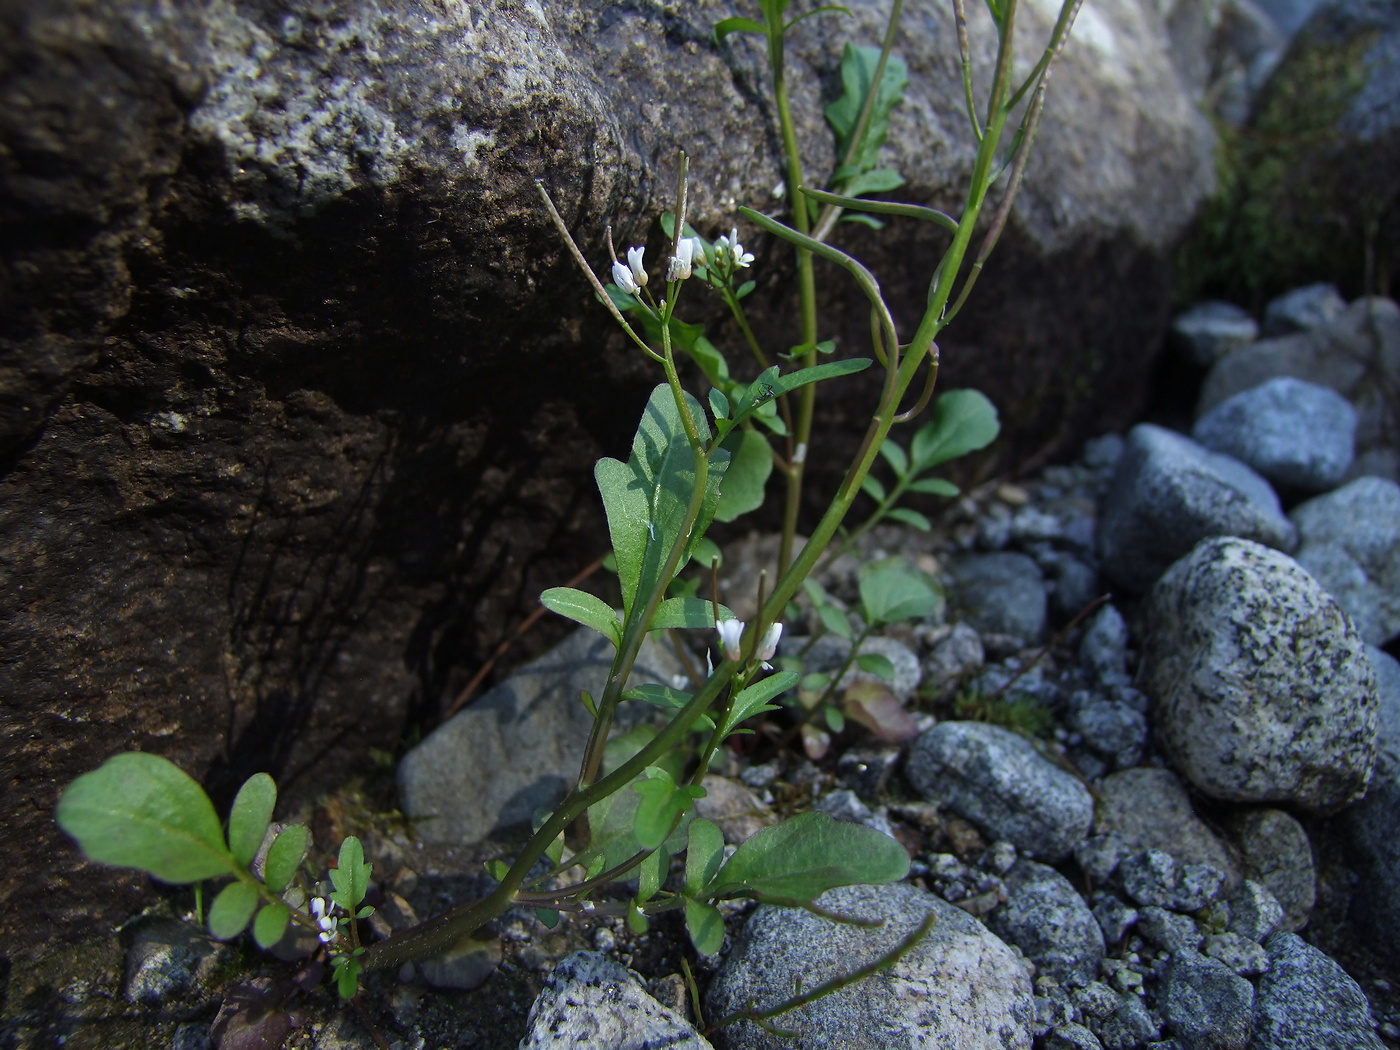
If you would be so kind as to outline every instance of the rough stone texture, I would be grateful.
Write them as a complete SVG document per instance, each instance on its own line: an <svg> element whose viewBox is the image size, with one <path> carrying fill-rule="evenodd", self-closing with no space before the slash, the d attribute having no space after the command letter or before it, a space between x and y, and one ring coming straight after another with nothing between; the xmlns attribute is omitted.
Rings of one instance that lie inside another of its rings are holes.
<svg viewBox="0 0 1400 1050"><path fill-rule="evenodd" d="M774 815L751 790L740 782L711 773L706 775L702 783L707 795L696 800L694 810L696 816L713 821L720 827L726 842L737 845L761 829L775 822Z"/></svg>
<svg viewBox="0 0 1400 1050"><path fill-rule="evenodd" d="M1298 529L1301 543L1296 555L1298 562L1331 593L1356 623L1357 628L1366 642L1379 646L1400 635L1400 485L1380 477L1364 477L1296 507L1290 515Z"/></svg>
<svg viewBox="0 0 1400 1050"><path fill-rule="evenodd" d="M1163 908L1180 912L1198 911L1221 897L1226 878L1223 872L1207 864L1193 863L1180 863L1168 853L1153 849L1126 859L1119 865L1118 874L1125 892L1137 905Z"/></svg>
<svg viewBox="0 0 1400 1050"><path fill-rule="evenodd" d="M1231 821L1230 827L1241 852L1249 877L1266 887L1283 908L1284 915L1277 928L1289 931L1298 930L1306 924L1316 899L1316 871L1311 844L1305 829L1295 818L1282 810L1267 808L1244 812Z"/></svg>
<svg viewBox="0 0 1400 1050"><path fill-rule="evenodd" d="M128 1003L156 1006L178 997L195 983L200 975L213 961L218 949L201 928L189 923L166 919L156 919L140 925L134 933L126 958L126 970L122 994Z"/></svg>
<svg viewBox="0 0 1400 1050"><path fill-rule="evenodd" d="M1329 388L1288 377L1279 377L1229 398L1201 417L1193 427L1192 437L1208 449L1234 457L1259 473L1282 491L1314 493L1334 488L1343 481L1353 457L1357 414L1346 399Z"/></svg>
<svg viewBox="0 0 1400 1050"><path fill-rule="evenodd" d="M634 974L607 956L594 952L575 952L556 964L529 1013L527 1034L520 1044L521 1050L566 1046L587 1050L643 1050L663 1046L686 1050L710 1050L711 1044L685 1019L650 996Z"/></svg>
<svg viewBox="0 0 1400 1050"><path fill-rule="evenodd" d="M1234 304L1220 301L1205 301L1195 305L1173 319L1170 330L1172 339L1189 360L1199 368L1208 368L1220 358L1256 340L1259 334L1259 325L1246 310Z"/></svg>
<svg viewBox="0 0 1400 1050"><path fill-rule="evenodd" d="M1400 482L1400 305L1387 298L1369 297L1356 300L1329 326L1258 342L1222 359L1205 378L1196 409L1198 418L1228 398L1275 378L1286 376L1325 386L1344 396L1357 411L1356 456L1351 469L1351 476L1378 475Z"/></svg>
<svg viewBox="0 0 1400 1050"><path fill-rule="evenodd" d="M1079 780L1050 763L1023 738L1003 728L980 722L943 722L926 732L913 744L905 774L926 800L942 805L981 826L992 838L1010 841L1023 853L1052 864L1064 859L1087 834L1093 817L1093 799Z"/></svg>
<svg viewBox="0 0 1400 1050"><path fill-rule="evenodd" d="M782 1040L745 1021L726 1030L731 1050L828 1050L857 1046L871 1050L906 1050L910 1047L958 1046L962 1050L1029 1050L1035 1011L1028 976L1015 954L970 915L909 884L834 889L817 899L822 907L843 914L887 921L875 929L838 924L801 910L761 906L751 916L710 987L705 1015L718 1017L754 1001L762 1008L792 995L798 981L808 989L871 961L894 946L932 912L938 917L927 936L891 969L784 1015L783 1027L798 1033L794 1040Z"/></svg>
<svg viewBox="0 0 1400 1050"><path fill-rule="evenodd" d="M1115 996L1116 1006L1098 1028L1098 1034L1106 1050L1134 1050L1150 1040L1156 1039L1159 1034L1159 1026L1149 1014L1146 1007L1135 994L1125 993Z"/></svg>
<svg viewBox="0 0 1400 1050"><path fill-rule="evenodd" d="M600 697L615 653L610 641L588 628L578 628L564 643L525 667L438 728L400 760L398 780L403 813L415 823L416 834L429 842L475 843L496 829L529 822L536 810L553 806L565 795L578 771L593 720L578 698L581 689ZM667 646L646 644L634 668L630 684L669 683L682 667ZM619 727L650 719L653 710L637 700L618 706Z"/></svg>
<svg viewBox="0 0 1400 1050"><path fill-rule="evenodd" d="M1210 827L1195 814L1185 787L1171 770L1149 767L1141 767L1110 774L1100 782L1096 829L1100 833L1115 833L1122 842L1124 855L1158 848L1184 863L1203 863L1227 873L1227 886L1232 888L1239 882L1240 868L1228 848Z"/></svg>
<svg viewBox="0 0 1400 1050"><path fill-rule="evenodd" d="M1360 637L1332 598L1288 556L1244 539L1218 538L1201 542L1160 580L1146 602L1142 670L1144 689L1152 699L1156 738L1188 781L1208 796L1239 801L1290 801L1318 811L1337 807L1363 794L1374 762L1377 702L1375 680Z"/></svg>
<svg viewBox="0 0 1400 1050"><path fill-rule="evenodd" d="M1400 869L1400 778L1400 773L1392 772L1389 776L1376 778L1365 798L1348 809L1343 816L1348 842L1348 857L1358 876L1358 883L1351 899L1351 913L1358 921L1357 926L1380 951L1392 954L1400 943L1400 882L1395 875Z"/></svg>
<svg viewBox="0 0 1400 1050"><path fill-rule="evenodd" d="M1086 625L1078 649L1078 660L1102 682L1111 683L1127 681L1127 653L1129 633L1126 622L1117 608L1111 603L1105 605L1092 616Z"/></svg>
<svg viewBox="0 0 1400 1050"><path fill-rule="evenodd" d="M948 569L953 584L952 595L954 607L962 618L983 634L1004 634L1032 643L1039 641L1045 625L1047 597L1041 570L1033 559L1023 553L1009 552L965 555L950 562Z"/></svg>
<svg viewBox="0 0 1400 1050"><path fill-rule="evenodd" d="M1382 1050L1383 1045L1373 1031L1369 1005L1358 984L1333 960L1292 933L1276 933L1265 943L1272 965L1259 981L1256 995L1253 1050Z"/></svg>
<svg viewBox="0 0 1400 1050"><path fill-rule="evenodd" d="M1147 741L1148 729L1145 713L1131 705L1093 692L1082 690L1071 695L1067 722L1071 729L1081 735L1085 746L1109 760L1115 768L1124 769L1135 766L1140 759Z"/></svg>
<svg viewBox="0 0 1400 1050"><path fill-rule="evenodd" d="M1130 431L1125 449L1103 500L1098 535L1100 557L1106 574L1118 584L1134 592L1145 592L1167 567L1189 551L1197 541L1214 536L1239 536L1290 551L1297 540L1293 526L1283 515L1276 495L1263 478L1237 460L1210 452L1188 438L1151 424L1140 424Z"/></svg>
<svg viewBox="0 0 1400 1050"><path fill-rule="evenodd" d="M1045 1050L1100 1050L1102 1045L1094 1034L1083 1026L1073 1022L1057 1027L1045 1036L1044 1043Z"/></svg>
<svg viewBox="0 0 1400 1050"><path fill-rule="evenodd" d="M1146 906L1140 912L1137 930L1146 941L1173 954L1183 949L1195 950L1200 948L1203 936L1194 918L1156 906Z"/></svg>
<svg viewBox="0 0 1400 1050"><path fill-rule="evenodd" d="M1201 952L1211 958L1216 959L1243 977L1254 977L1268 970L1270 963L1266 950L1257 942L1232 931L1207 936Z"/></svg>
<svg viewBox="0 0 1400 1050"><path fill-rule="evenodd" d="M1161 1006L1163 1016L1185 1050L1245 1050L1249 1043L1253 1018L1254 989L1249 981L1239 976L1221 962L1189 950L1182 950L1173 954Z"/></svg>
<svg viewBox="0 0 1400 1050"><path fill-rule="evenodd" d="M1009 943L1019 948L1037 966L1037 975L1048 975L1066 984L1083 985L1096 978L1106 948L1103 933L1093 913L1070 881L1054 869L1022 858L1005 875L1007 901L984 918L988 928Z"/></svg>
<svg viewBox="0 0 1400 1050"><path fill-rule="evenodd" d="M1285 915L1283 907L1266 885L1246 878L1228 902L1229 911L1228 926L1229 931L1253 941L1261 943L1272 933L1279 929Z"/></svg>
<svg viewBox="0 0 1400 1050"><path fill-rule="evenodd" d="M982 668L985 662L985 652L980 636L976 630L967 624L959 623L951 626L945 635L934 644L922 664L922 674L927 687L936 687L940 696L945 696L952 692L962 681Z"/></svg>

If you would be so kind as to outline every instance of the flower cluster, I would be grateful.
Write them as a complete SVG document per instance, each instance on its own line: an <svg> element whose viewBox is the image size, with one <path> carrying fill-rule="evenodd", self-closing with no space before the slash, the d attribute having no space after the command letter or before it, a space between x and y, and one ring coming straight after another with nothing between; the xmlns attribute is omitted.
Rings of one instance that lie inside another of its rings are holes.
<svg viewBox="0 0 1400 1050"><path fill-rule="evenodd" d="M719 622L716 627L720 637L721 647L727 659L738 661L742 658L741 640L746 624L742 621L730 618ZM771 666L768 662L774 656L783 631L783 623L775 622L768 629L760 642L756 655L765 670L772 670Z"/></svg>
<svg viewBox="0 0 1400 1050"><path fill-rule="evenodd" d="M715 268L723 272L749 267L754 260L753 254L745 250L739 240L737 228L733 228L729 235L718 238L713 247Z"/></svg>
<svg viewBox="0 0 1400 1050"><path fill-rule="evenodd" d="M319 897L313 897L310 902L311 912L315 918L320 931L318 936L322 943L329 945L337 938L338 923L333 915L334 905L329 905L325 898Z"/></svg>
<svg viewBox="0 0 1400 1050"><path fill-rule="evenodd" d="M627 264L614 260L612 264L612 274L614 282L621 290L630 295L634 295L649 282L643 262L644 248L639 246L627 249Z"/></svg>

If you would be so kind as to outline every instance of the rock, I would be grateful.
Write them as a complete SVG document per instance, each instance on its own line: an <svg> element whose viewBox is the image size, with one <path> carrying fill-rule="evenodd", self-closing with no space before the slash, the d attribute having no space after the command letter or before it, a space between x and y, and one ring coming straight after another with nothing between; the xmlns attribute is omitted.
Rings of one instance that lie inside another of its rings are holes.
<svg viewBox="0 0 1400 1050"><path fill-rule="evenodd" d="M469 991L482 985L495 971L503 958L499 941L495 939L480 941L469 938L441 954L417 961L419 973L427 984L438 989Z"/></svg>
<svg viewBox="0 0 1400 1050"><path fill-rule="evenodd" d="M1110 603L1103 606L1092 616L1086 626L1078 648L1078 661L1101 682L1115 682L1127 680L1127 666L1128 628L1120 612Z"/></svg>
<svg viewBox="0 0 1400 1050"><path fill-rule="evenodd" d="M1374 646L1368 645L1367 650L1377 682L1379 703L1377 742L1377 776L1400 772L1400 661Z"/></svg>
<svg viewBox="0 0 1400 1050"><path fill-rule="evenodd" d="M1194 918L1153 905L1141 909L1137 928L1142 937L1153 945L1173 954L1183 950L1198 950L1204 938Z"/></svg>
<svg viewBox="0 0 1400 1050"><path fill-rule="evenodd" d="M882 807L879 812L874 811L868 806L850 789L842 789L823 796L814 803L813 810L827 814L838 820L865 826L894 838L892 827Z"/></svg>
<svg viewBox="0 0 1400 1050"><path fill-rule="evenodd" d="M1092 912L1101 929L1106 945L1113 946L1120 944L1126 935L1128 929L1138 921L1140 914L1138 910L1128 905L1112 893L1100 891L1095 894Z"/></svg>
<svg viewBox="0 0 1400 1050"><path fill-rule="evenodd" d="M1196 421L1191 436L1204 447L1242 461L1282 491L1314 493L1336 488L1344 479L1353 459L1357 416L1349 401L1329 388L1288 377L1278 377L1225 400Z"/></svg>
<svg viewBox="0 0 1400 1050"><path fill-rule="evenodd" d="M886 657L894 667L894 677L891 682L873 673L861 670L854 663L841 680L845 684L867 682L885 685L902 703L910 698L919 684L922 673L918 657L904 644L892 638L875 635L866 639L860 646L860 654L873 654ZM828 634L818 638L804 657L804 669L808 672L822 672L833 674L840 669L850 652L852 642L833 634Z"/></svg>
<svg viewBox="0 0 1400 1050"><path fill-rule="evenodd" d="M202 969L212 962L219 949L199 927L169 919L154 919L141 924L136 930L127 952L123 996L128 1003L152 1006L159 1006L187 991L195 984Z"/></svg>
<svg viewBox="0 0 1400 1050"><path fill-rule="evenodd" d="M1083 985L1096 978L1105 950L1104 935L1095 917L1072 884L1054 869L1033 861L1019 860L1005 877L1007 900L985 918L988 928L1004 940L1018 947L1036 966L1038 975L1048 975L1065 984Z"/></svg>
<svg viewBox="0 0 1400 1050"><path fill-rule="evenodd" d="M1256 340L1259 334L1259 325L1249 313L1236 305L1220 301L1208 301L1197 304L1173 319L1170 331L1175 344L1193 364L1202 369L1208 368L1225 355Z"/></svg>
<svg viewBox="0 0 1400 1050"><path fill-rule="evenodd" d="M1119 864L1136 851L1128 840L1114 832L1089 836L1074 848L1075 859L1088 877L1097 882L1105 881L1116 871Z"/></svg>
<svg viewBox="0 0 1400 1050"><path fill-rule="evenodd" d="M895 748L854 748L845 752L838 758L836 768L838 779L863 800L873 800L884 794L902 759L902 750Z"/></svg>
<svg viewBox="0 0 1400 1050"><path fill-rule="evenodd" d="M1103 592L1097 566L1082 558L1061 551L1049 564L1043 566L1050 592L1050 610L1056 621L1068 621L1078 614ZM1094 542L1091 536L1090 545Z"/></svg>
<svg viewBox="0 0 1400 1050"><path fill-rule="evenodd" d="M1323 0L1257 0L1259 7L1273 19L1282 33L1292 36L1303 24Z"/></svg>
<svg viewBox="0 0 1400 1050"><path fill-rule="evenodd" d="M1046 1050L1101 1050L1102 1045L1096 1036L1088 1029L1079 1024L1069 1023L1055 1028L1047 1034L1043 1045Z"/></svg>
<svg viewBox="0 0 1400 1050"><path fill-rule="evenodd" d="M702 783L707 793L695 802L694 815L712 821L720 827L726 842L732 845L740 844L753 834L775 822L772 812L752 791L742 783L712 773L706 775Z"/></svg>
<svg viewBox="0 0 1400 1050"><path fill-rule="evenodd" d="M1098 1034L1105 1050L1133 1050L1149 1040L1155 1039L1160 1033L1160 1029L1136 994L1126 993L1116 996L1117 1002L1116 1009L1098 1026Z"/></svg>
<svg viewBox="0 0 1400 1050"><path fill-rule="evenodd" d="M1328 387L1346 398L1357 411L1356 456L1351 472L1353 477L1374 473L1400 482L1394 435L1400 423L1400 411L1391 394L1400 380L1400 306L1391 300L1373 297L1356 300L1328 327L1262 341L1222 359L1206 377L1196 409L1199 418L1227 399L1277 377L1286 376Z"/></svg>
<svg viewBox="0 0 1400 1050"><path fill-rule="evenodd" d="M1135 766L1141 757L1147 741L1148 729L1145 714L1130 705L1090 691L1080 690L1071 695L1067 721L1070 729L1080 734L1085 745L1098 754L1107 757L1115 768L1122 769Z"/></svg>
<svg viewBox="0 0 1400 1050"><path fill-rule="evenodd" d="M1359 879L1351 899L1351 913L1364 936L1379 950L1388 954L1400 949L1400 881L1395 877L1400 868L1400 774L1394 773L1373 782L1365 798L1348 808L1343 815L1349 859Z"/></svg>
<svg viewBox="0 0 1400 1050"><path fill-rule="evenodd" d="M1316 898L1316 873L1311 845L1304 827L1288 813L1277 809L1261 809L1242 813L1231 822L1231 827L1251 878L1267 888L1285 912L1279 928L1293 932L1305 925L1311 913Z"/></svg>
<svg viewBox="0 0 1400 1050"><path fill-rule="evenodd" d="M580 689L600 697L613 659L612 643L588 628L579 628L561 645L520 670L445 723L402 758L397 776L404 814L415 823L417 834L429 842L477 843L495 829L529 822L536 810L556 805L574 781L593 720L579 700ZM631 683L658 682L669 685L682 669L669 649L648 643L635 666ZM619 724L635 724L652 716L643 703L628 700L618 707Z"/></svg>
<svg viewBox="0 0 1400 1050"><path fill-rule="evenodd" d="M712 1046L682 1016L653 999L633 973L601 953L581 951L567 956L554 968L529 1013L527 1034L520 1044L521 1050L562 1046L574 1047L580 1050L642 1050L658 1046L675 1047L681 1050L708 1050Z"/></svg>
<svg viewBox="0 0 1400 1050"><path fill-rule="evenodd" d="M1029 1050L1035 1011L1029 980L1018 957L978 922L960 910L906 883L881 886L856 886L830 891L817 899L822 908L860 918L885 920L884 925L872 928L835 923L802 910L760 906L750 916L709 989L705 1015L716 1019L751 1003L766 1008L794 994L799 982L805 990L845 974L890 950L931 912L938 918L922 942L883 975L857 983L782 1016L782 1027L798 1032L797 1044L810 1050L848 1046L900 1050L912 1045L955 1046L969 1050ZM731 1050L773 1050L792 1045L745 1021L726 1029Z"/></svg>
<svg viewBox="0 0 1400 1050"><path fill-rule="evenodd" d="M1239 867L1225 843L1194 813L1188 793L1178 778L1169 770L1149 766L1112 773L1100 782L1097 827L1099 832L1113 832L1121 844L1120 858L1150 849L1163 850L1181 862L1206 864L1227 874L1227 887L1232 888L1239 882Z"/></svg>
<svg viewBox="0 0 1400 1050"><path fill-rule="evenodd" d="M1284 920L1285 914L1283 907L1266 885L1246 878L1229 900L1228 930L1257 943L1261 943L1272 933L1279 929Z"/></svg>
<svg viewBox="0 0 1400 1050"><path fill-rule="evenodd" d="M1168 972L1161 1004L1163 1017L1185 1050L1246 1050L1250 1045L1255 991L1252 985L1218 960L1204 957L1192 950L1174 952Z"/></svg>
<svg viewBox="0 0 1400 1050"><path fill-rule="evenodd" d="M1145 605L1141 677L1152 704L1157 740L1186 778L1207 796L1238 801L1289 801L1314 810L1333 809L1363 794L1374 760L1376 705L1375 679L1356 630L1331 597L1288 556L1244 539L1220 538L1202 541L1158 582Z"/></svg>
<svg viewBox="0 0 1400 1050"><path fill-rule="evenodd" d="M1021 853L1052 863L1063 860L1086 835L1093 817L1093 799L1078 779L1047 761L1025 739L1001 727L975 722L943 722L920 736L913 746L906 767L907 778L926 800L941 804L986 830L993 838L1009 840Z"/></svg>
<svg viewBox="0 0 1400 1050"><path fill-rule="evenodd" d="M986 660L980 634L968 624L956 623L932 647L922 665L924 681L942 696L949 694L965 679L980 670Z"/></svg>
<svg viewBox="0 0 1400 1050"><path fill-rule="evenodd" d="M1341 488L1298 505L1290 515L1298 529L1301 542L1296 555L1299 564L1324 586L1356 623L1357 629L1368 643L1379 646L1400 635L1400 485L1384 478L1358 478Z"/></svg>
<svg viewBox="0 0 1400 1050"><path fill-rule="evenodd" d="M1280 932L1269 937L1265 944L1272 965L1258 982L1252 1050L1382 1050L1383 1043L1375 1036L1369 1006L1363 991L1336 962L1292 933Z"/></svg>
<svg viewBox="0 0 1400 1050"><path fill-rule="evenodd" d="M979 632L1011 635L1029 644L1039 641L1045 625L1047 595L1041 571L1033 559L1024 554L1013 552L964 555L949 563L948 570L951 580L954 609Z"/></svg>
<svg viewBox="0 0 1400 1050"><path fill-rule="evenodd" d="M1268 954L1258 942L1233 932L1208 935L1201 950L1206 956L1217 960L1242 977L1254 977L1266 972L1270 964Z"/></svg>
<svg viewBox="0 0 1400 1050"><path fill-rule="evenodd" d="M1100 557L1106 574L1122 587L1136 593L1146 591L1159 576L1198 541L1211 536L1237 536L1287 550L1296 545L1295 527L1283 516L1277 497L1264 479L1236 460L1210 452L1186 437L1150 424L1139 424L1129 434L1126 448L1103 500L1098 536Z"/></svg>
<svg viewBox="0 0 1400 1050"><path fill-rule="evenodd" d="M1273 337L1325 327L1335 321L1346 308L1347 303L1334 284L1316 283L1291 290L1271 300L1265 307L1263 332L1266 337Z"/></svg>
<svg viewBox="0 0 1400 1050"><path fill-rule="evenodd" d="M1140 906L1157 906L1179 912L1196 911L1221 898L1226 879L1225 873L1206 864L1189 862L1179 863L1169 854L1159 850L1150 850L1124 860L1118 867L1119 878L1127 895Z"/></svg>

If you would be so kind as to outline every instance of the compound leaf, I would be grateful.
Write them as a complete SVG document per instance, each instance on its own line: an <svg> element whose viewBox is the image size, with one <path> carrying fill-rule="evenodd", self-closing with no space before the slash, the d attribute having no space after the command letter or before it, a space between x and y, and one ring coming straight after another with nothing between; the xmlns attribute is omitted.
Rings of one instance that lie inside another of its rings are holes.
<svg viewBox="0 0 1400 1050"><path fill-rule="evenodd" d="M307 850L309 843L309 830L305 825L298 824L285 827L278 835L269 849L264 868L264 883L275 893L281 893L291 881Z"/></svg>

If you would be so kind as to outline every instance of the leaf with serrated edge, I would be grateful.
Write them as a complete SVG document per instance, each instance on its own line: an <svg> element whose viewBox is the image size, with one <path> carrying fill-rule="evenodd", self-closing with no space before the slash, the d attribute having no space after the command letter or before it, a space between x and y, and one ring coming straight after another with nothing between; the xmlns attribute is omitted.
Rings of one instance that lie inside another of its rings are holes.
<svg viewBox="0 0 1400 1050"><path fill-rule="evenodd" d="M138 752L129 752L112 757L96 770L79 777L64 790L55 815L58 823L94 862L143 870L165 882L181 884L238 872L239 866L226 848L220 823L208 796L194 780L165 758Z"/></svg>

